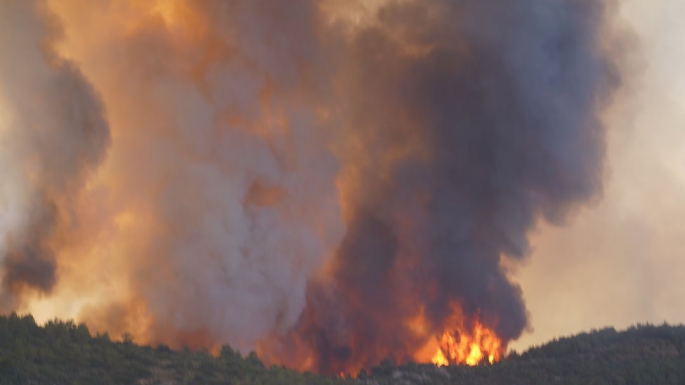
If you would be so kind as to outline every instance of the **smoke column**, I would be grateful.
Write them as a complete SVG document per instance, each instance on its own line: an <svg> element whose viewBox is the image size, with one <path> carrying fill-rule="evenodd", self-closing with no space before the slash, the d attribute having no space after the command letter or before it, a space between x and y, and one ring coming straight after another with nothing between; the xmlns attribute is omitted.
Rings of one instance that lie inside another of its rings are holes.
<svg viewBox="0 0 685 385"><path fill-rule="evenodd" d="M56 54L53 44L60 32L58 23L41 2L10 0L0 3L0 105L0 167L2 178L0 191L0 280L2 287L0 294L0 309L11 309L17 307L22 296L30 292L50 293L58 278L58 263L56 254L67 235L77 224L69 211L88 174L103 159L109 139L108 127L103 114L103 106L88 83L73 64Z"/></svg>
<svg viewBox="0 0 685 385"><path fill-rule="evenodd" d="M509 280L501 259L519 260L529 253L527 234L539 217L558 224L577 204L591 200L601 193L605 130L598 115L619 81L617 70L601 44L606 13L605 4L594 1L513 2L467 1L392 2L378 11L372 25L357 32L350 42L344 92L350 137L355 139L342 151L347 230L325 279L311 281L306 309L291 338L317 352L314 367L332 373L377 363L387 357L402 362L410 359L427 337L451 327L455 310L468 323L477 318L506 342L518 338L527 325L527 316L520 288ZM420 316L428 319L420 332L410 321ZM293 365L304 358L296 355Z"/></svg>
<svg viewBox="0 0 685 385"><path fill-rule="evenodd" d="M104 1L66 0L35 4L11 1L2 6L0 87L3 183L0 228L5 308L32 310L47 303L63 304L95 330L132 331L139 341L214 348L226 342L244 351L256 348L268 362L324 372L354 371L383 361L431 360L420 352L444 332L481 323L507 344L529 327L523 296L505 268L529 254L528 234L540 218L560 225L569 212L601 195L606 130L599 117L620 84L621 34L613 29L614 7L610 1L525 0L511 3L479 0L295 1ZM111 129L111 146L101 165L109 137L101 106L80 70L101 96ZM45 293L40 302L24 295L23 287ZM66 32L59 42L54 36L58 17ZM31 22L9 16L5 6Z"/></svg>

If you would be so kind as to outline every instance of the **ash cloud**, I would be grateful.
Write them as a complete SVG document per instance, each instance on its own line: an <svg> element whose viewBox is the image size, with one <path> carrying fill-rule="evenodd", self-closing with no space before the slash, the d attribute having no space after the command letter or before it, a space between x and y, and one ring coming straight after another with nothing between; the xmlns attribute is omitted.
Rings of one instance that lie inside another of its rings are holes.
<svg viewBox="0 0 685 385"><path fill-rule="evenodd" d="M599 116L620 83L618 58L606 44L611 37L608 26L613 10L609 2L583 1L531 1L507 3L488 1L390 2L379 10L371 26L358 31L350 43L346 64L345 115L350 118L351 135L361 138L350 151L362 159L351 166L348 228L332 264L330 279L313 282L309 289L307 308L286 346L294 339L317 352L316 369L332 373L373 365L387 358L407 362L425 341L406 322L424 310L434 336L450 328L449 317L457 305L468 322L480 319L506 342L518 338L529 324L520 286L510 281L501 259L522 260L530 251L527 235L540 217L559 225L573 208L601 196L606 130Z"/></svg>
<svg viewBox="0 0 685 385"><path fill-rule="evenodd" d="M108 166L102 171L110 194L109 205L115 213L111 242L123 250L117 257L126 265L122 280L127 290L116 291L117 302L97 302L82 310L82 318L107 330L134 331L141 340L167 343L173 346L214 347L227 342L243 351L254 349L256 341L274 331L284 332L296 322L305 304L306 285L337 244L344 231L335 183L340 164L327 146L333 124L322 116L331 81L318 82L330 73L318 33L318 10L312 1L277 2L267 1L179 1L166 13L132 7L127 29L118 29L119 14L104 22L108 29L92 32L109 38L109 45L97 55L106 62L95 82L102 91L112 118L114 140ZM129 303L142 303L136 307L148 316L150 326L141 331ZM107 319L118 314L131 322L114 324ZM88 4L84 12L99 12L98 4Z"/></svg>
<svg viewBox="0 0 685 385"><path fill-rule="evenodd" d="M88 237L90 244L79 249L91 262L82 264L83 276L116 265L96 283L110 290L81 308L80 319L111 332L135 331L137 341L211 347L227 342L244 351L255 348L270 362L335 374L377 364L384 359L411 361L426 343L449 329L456 313L466 324L477 321L494 330L505 343L519 337L529 324L521 290L509 277L502 261L517 263L529 253L528 233L540 219L559 224L576 208L601 196L606 130L599 116L620 84L620 34L611 27L616 8L611 1L531 0L504 3L492 0L360 1L238 1L116 2L66 0L51 3L69 33L71 52L106 105L113 138L106 161L93 179L87 175L102 160L109 138L101 104L78 69L49 49L55 32L43 30L55 21L18 1L6 3L37 26L24 45L10 39L21 24L3 24L2 43L18 53L0 59L4 105L23 126L7 125L0 135L17 137L0 151L1 165L28 164L35 169L13 169L6 194L7 219L0 224L4 236L5 292L14 299L14 287L31 287L47 293L54 287L62 259L57 256L66 224L94 220L71 213L72 196L90 182L85 205L105 207ZM65 288L77 281L77 264L59 281ZM43 103L33 104L35 94L44 95Z"/></svg>

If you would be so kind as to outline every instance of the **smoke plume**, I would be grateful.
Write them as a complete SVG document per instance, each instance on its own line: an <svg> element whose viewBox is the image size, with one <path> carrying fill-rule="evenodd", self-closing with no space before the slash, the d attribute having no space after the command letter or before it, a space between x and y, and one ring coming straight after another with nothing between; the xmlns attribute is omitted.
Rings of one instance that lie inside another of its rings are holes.
<svg viewBox="0 0 685 385"><path fill-rule="evenodd" d="M0 105L0 169L2 173L0 196L0 269L2 288L0 295L0 309L10 309L18 306L17 301L24 293L35 291L47 294L54 288L58 277L57 249L71 227L77 226L69 211L75 196L83 186L88 172L96 166L103 157L109 140L108 126L103 115L103 106L88 83L74 64L55 53L53 45L60 32L58 23L42 2L11 0L0 3Z"/></svg>
<svg viewBox="0 0 685 385"><path fill-rule="evenodd" d="M509 280L501 258L521 260L530 250L526 235L540 216L559 224L570 209L601 194L605 131L598 115L618 83L617 69L602 45L607 9L597 1L496 3L487 1L393 2L377 11L372 25L357 32L350 42L343 98L353 143L342 151L347 230L332 262L328 276L310 283L307 305L292 337L317 352L314 368L333 373L376 363L386 358L407 362L425 341L425 337L450 328L455 306L465 321L480 320L506 342L518 338L527 325L527 316L520 288ZM418 332L409 320L425 315L428 329ZM295 355L292 365L303 359Z"/></svg>
<svg viewBox="0 0 685 385"><path fill-rule="evenodd" d="M600 116L620 82L618 43L621 37L613 28L614 7L610 1L526 0L511 3L479 0L289 1L125 1L66 0L32 4L16 1L3 4L0 42L4 54L0 60L1 105L11 119L2 122L0 160L4 171L0 226L4 296L13 301L23 297L23 287L40 290L56 304L78 302L78 317L94 328L112 332L133 331L140 341L208 347L229 343L242 350L255 349L269 362L325 372L354 371L383 361L431 360L422 352L446 332L466 333L478 324L495 333L505 346L529 326L522 294L505 267L529 254L528 233L541 218L560 225L569 212L601 195L606 131ZM109 138L102 107L84 77L94 85L106 107L112 138L108 156L100 167ZM64 39L55 41L57 21L43 7L46 3L65 25Z"/></svg>

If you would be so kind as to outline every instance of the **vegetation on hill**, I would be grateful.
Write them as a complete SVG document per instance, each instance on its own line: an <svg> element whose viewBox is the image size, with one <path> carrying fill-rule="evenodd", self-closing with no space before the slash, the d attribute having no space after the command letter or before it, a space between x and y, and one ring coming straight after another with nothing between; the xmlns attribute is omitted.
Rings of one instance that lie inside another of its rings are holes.
<svg viewBox="0 0 685 385"><path fill-rule="evenodd" d="M0 316L0 384L263 384L354 384L371 385L394 384L451 384L455 385L502 384L685 384L685 326L654 325L640 325L621 332L609 328L555 340L520 354L514 352L495 365L484 364L475 367L457 366L438 368L432 365L418 364L396 365L388 361L371 370L360 373L357 379L332 378L310 373L299 373L280 367L266 367L254 353L244 356L225 345L217 358L204 351L174 351L163 345L157 347L139 346L133 343L131 336L125 335L121 341L112 341L107 334L92 336L86 326L57 320L38 327L32 316Z"/></svg>
<svg viewBox="0 0 685 385"><path fill-rule="evenodd" d="M665 324L660 326L648 325L638 325L621 332L607 328L551 341L541 346L532 348L522 354L513 352L500 362L493 365L485 364L474 367L456 366L436 369L433 365L421 365L413 364L396 367L390 364L373 369L368 376L361 375L358 381L367 384L399 384L506 385L550 384L611 385L685 384L685 326L670 326Z"/></svg>
<svg viewBox="0 0 685 385"><path fill-rule="evenodd" d="M254 352L244 356L227 346L223 347L219 356L214 357L205 351L174 351L163 345L157 347L139 346L133 343L130 336L125 335L122 342L112 341L106 333L92 337L85 325L77 325L70 321L50 321L42 327L38 326L31 315L21 317L13 314L6 317L0 317L0 384L191 384L344 384L349 381L308 373L302 374L277 366L266 368Z"/></svg>

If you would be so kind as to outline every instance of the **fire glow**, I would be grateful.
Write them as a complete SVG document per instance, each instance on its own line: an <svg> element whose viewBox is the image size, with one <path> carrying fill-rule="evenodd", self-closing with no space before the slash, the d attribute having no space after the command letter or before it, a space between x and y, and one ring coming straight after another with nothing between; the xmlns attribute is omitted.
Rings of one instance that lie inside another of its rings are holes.
<svg viewBox="0 0 685 385"><path fill-rule="evenodd" d="M478 322L474 322L474 327L470 330L466 330L462 328L455 331L445 332L439 339L439 346L435 355L432 359L432 363L438 366L446 366L452 364L465 364L470 366L474 366L486 362L492 364L500 360L505 348L502 342L493 331L485 327Z"/></svg>
<svg viewBox="0 0 685 385"><path fill-rule="evenodd" d="M331 374L354 373L384 361L474 365L499 361L508 345L525 331L529 321L522 292L505 266L515 266L529 255L528 234L541 219L561 224L566 215L601 194L606 130L600 116L620 82L610 1L522 0L516 2L432 0L110 0L0 0L0 228L0 311L32 312L45 317L75 318L97 332L134 333L137 342L215 349L226 343L243 352L255 350L266 363Z"/></svg>

